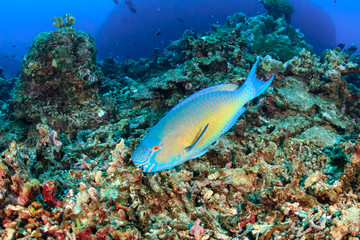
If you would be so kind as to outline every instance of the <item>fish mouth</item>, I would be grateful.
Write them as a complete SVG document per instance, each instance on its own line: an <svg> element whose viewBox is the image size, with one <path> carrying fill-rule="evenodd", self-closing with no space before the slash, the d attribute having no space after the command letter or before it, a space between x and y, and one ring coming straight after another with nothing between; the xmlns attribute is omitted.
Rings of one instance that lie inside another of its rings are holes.
<svg viewBox="0 0 360 240"><path fill-rule="evenodd" d="M149 161L150 160L149 158L146 162L138 163L137 163L133 161L133 162L135 166L141 168L143 171L147 168L146 165Z"/></svg>
<svg viewBox="0 0 360 240"><path fill-rule="evenodd" d="M148 169L147 165L146 164L147 162L140 164L134 163L135 167L140 168L142 172L146 172L145 173L149 172Z"/></svg>
<svg viewBox="0 0 360 240"><path fill-rule="evenodd" d="M150 161L147 162L142 164L135 164L136 167L138 167L143 171L141 172L148 173L155 172L153 168L157 165L155 164L151 164L153 165L146 164Z"/></svg>
<svg viewBox="0 0 360 240"><path fill-rule="evenodd" d="M143 165L139 166L140 169L141 167L142 172L148 172L145 170L147 170L145 166Z"/></svg>
<svg viewBox="0 0 360 240"><path fill-rule="evenodd" d="M132 160L135 165L139 167L148 163L149 159L147 156L148 154L147 147L141 144L133 151L132 156Z"/></svg>
<svg viewBox="0 0 360 240"><path fill-rule="evenodd" d="M137 167L143 168L144 166L147 162L145 162L141 164L134 163L136 166Z"/></svg>
<svg viewBox="0 0 360 240"><path fill-rule="evenodd" d="M152 169L155 165L154 163L153 165L149 167L149 165L145 165L141 166L140 167L144 173L150 173L154 171L151 171Z"/></svg>
<svg viewBox="0 0 360 240"><path fill-rule="evenodd" d="M146 165L149 161L149 159L148 159L144 162L142 162L138 163L140 162L136 160L136 155L134 159L134 157L132 157L132 161L136 168L137 167L139 168L143 171L141 172L146 172L147 167Z"/></svg>
<svg viewBox="0 0 360 240"><path fill-rule="evenodd" d="M146 166L144 165L148 162L146 162L139 164L133 161L133 162L135 166L136 167L140 168L143 172L146 171Z"/></svg>

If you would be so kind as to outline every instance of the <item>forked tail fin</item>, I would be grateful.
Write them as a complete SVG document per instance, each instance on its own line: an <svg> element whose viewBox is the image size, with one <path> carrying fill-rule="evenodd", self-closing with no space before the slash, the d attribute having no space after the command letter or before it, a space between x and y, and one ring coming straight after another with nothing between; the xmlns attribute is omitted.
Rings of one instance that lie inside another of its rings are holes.
<svg viewBox="0 0 360 240"><path fill-rule="evenodd" d="M242 97L245 97L246 101L247 102L257 97L261 94L268 88L272 81L274 77L274 73L272 76L268 81L262 81L256 78L256 68L258 63L261 58L261 56L259 56L256 61L251 70L246 80L242 86L237 90Z"/></svg>

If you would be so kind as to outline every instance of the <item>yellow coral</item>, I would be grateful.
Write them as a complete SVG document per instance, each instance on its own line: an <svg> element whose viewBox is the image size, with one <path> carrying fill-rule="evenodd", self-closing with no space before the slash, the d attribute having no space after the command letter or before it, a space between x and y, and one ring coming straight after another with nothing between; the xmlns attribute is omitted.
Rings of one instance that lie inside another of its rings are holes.
<svg viewBox="0 0 360 240"><path fill-rule="evenodd" d="M67 27L70 27L74 25L75 23L75 18L70 15L72 14L66 14L66 16L65 23Z"/></svg>
<svg viewBox="0 0 360 240"><path fill-rule="evenodd" d="M54 22L53 25L58 26L56 27L60 28L64 27L63 17L62 16L58 17L54 16L53 18Z"/></svg>
<svg viewBox="0 0 360 240"><path fill-rule="evenodd" d="M75 18L70 15L72 14L66 14L65 19L65 24L62 16L58 17L55 16L53 19L54 21L53 25L57 26L58 28L69 27L73 26L75 23Z"/></svg>

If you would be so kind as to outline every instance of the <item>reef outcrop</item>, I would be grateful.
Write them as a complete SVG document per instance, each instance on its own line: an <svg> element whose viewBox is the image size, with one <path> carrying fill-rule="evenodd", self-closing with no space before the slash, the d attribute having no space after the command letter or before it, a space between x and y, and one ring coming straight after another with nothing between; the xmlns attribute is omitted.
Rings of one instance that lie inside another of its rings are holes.
<svg viewBox="0 0 360 240"><path fill-rule="evenodd" d="M259 2L263 3L264 4L264 8L268 10L268 14L272 16L276 19L281 17L285 19L288 23L290 23L291 17L291 15L294 11L293 6L286 0L260 0Z"/></svg>
<svg viewBox="0 0 360 240"><path fill-rule="evenodd" d="M217 25L213 25L214 33L207 36L192 35L187 38L187 45L180 41L177 43L187 46L186 50L181 55L187 57L196 57L201 58L205 62L215 61L217 56L230 57L237 62L239 58L245 57L242 54L247 51L261 55L269 55L278 60L285 61L289 60L298 54L301 50L305 49L312 52L312 47L305 42L303 34L290 25L282 18L275 18L270 15L260 15L253 17L248 17L241 13L239 13L227 18L227 24L221 26ZM227 45L222 44L225 41Z"/></svg>
<svg viewBox="0 0 360 240"><path fill-rule="evenodd" d="M22 64L22 69L11 104L14 117L35 124L40 122L48 124L51 128L65 132L70 134L77 130L96 126L104 120L106 116L106 111L102 108L102 104L98 95L98 89L101 83L101 79L102 73L97 68L95 64L96 50L94 39L88 34L78 30L68 27L64 27L53 31L39 34L34 40Z"/></svg>

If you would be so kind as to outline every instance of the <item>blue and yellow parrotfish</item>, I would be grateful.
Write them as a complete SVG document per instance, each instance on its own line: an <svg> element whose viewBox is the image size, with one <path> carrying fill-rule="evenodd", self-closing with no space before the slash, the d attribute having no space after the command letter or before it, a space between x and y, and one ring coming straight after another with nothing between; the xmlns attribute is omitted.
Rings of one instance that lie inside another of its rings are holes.
<svg viewBox="0 0 360 240"><path fill-rule="evenodd" d="M132 160L136 166L142 168L143 172L155 172L171 168L191 159L199 157L207 152L209 146L230 129L245 110L244 104L258 96L266 90L272 82L274 75L267 81L262 81L256 78L256 67L261 57L258 57L247 78L243 85L239 88L237 84L230 83L217 85L204 89L193 94L180 102L163 117L150 131L138 147L134 151L132 155Z"/></svg>

